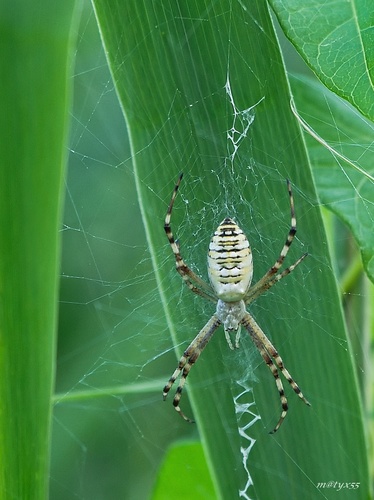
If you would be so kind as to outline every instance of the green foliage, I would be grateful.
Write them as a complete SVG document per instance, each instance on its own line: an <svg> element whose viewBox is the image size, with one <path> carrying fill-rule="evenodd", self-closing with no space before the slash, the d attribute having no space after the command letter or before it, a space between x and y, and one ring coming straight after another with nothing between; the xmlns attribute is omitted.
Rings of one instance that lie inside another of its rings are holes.
<svg viewBox="0 0 374 500"><path fill-rule="evenodd" d="M271 0L271 4L286 35L295 46L306 62L325 85L331 90L354 105L362 114L373 120L374 110L373 70L374 66L374 36L372 28L373 18L373 4L369 1L354 1L336 0L333 5L320 0L311 0L306 3L302 0Z"/></svg>
<svg viewBox="0 0 374 500"><path fill-rule="evenodd" d="M295 77L291 79L292 88L298 111L307 124L312 135L307 135L308 150L314 169L314 175L319 196L321 202L336 214L348 225L362 254L362 260L369 278L374 282L374 234L373 230L374 212L374 166L372 160L374 136L371 123L363 117L351 106L337 97L321 85L309 79Z"/></svg>
<svg viewBox="0 0 374 500"><path fill-rule="evenodd" d="M70 88L67 76L71 61L71 30L74 2L52 2L43 0L37 4L24 1L2 3L0 10L1 65L0 94L1 103L0 132L0 280L1 284L0 329L0 499L42 499L48 497L48 485L51 424L51 396L54 380L60 243L59 235L63 194L64 169L66 160L67 120L70 101Z"/></svg>
<svg viewBox="0 0 374 500"><path fill-rule="evenodd" d="M216 498L214 489L204 457L203 450L200 443L192 442L178 442L169 449L165 457L165 461L160 471L152 498L152 500L165 500L165 492L170 492L170 499L173 491L177 494L179 500L190 500L192 495L195 500L213 500ZM175 471L183 471L183 484L181 488L181 476Z"/></svg>

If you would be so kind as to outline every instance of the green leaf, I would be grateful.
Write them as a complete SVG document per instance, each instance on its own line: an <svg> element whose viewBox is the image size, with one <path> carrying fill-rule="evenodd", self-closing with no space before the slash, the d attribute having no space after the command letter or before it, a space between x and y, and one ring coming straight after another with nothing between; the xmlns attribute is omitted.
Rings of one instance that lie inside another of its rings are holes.
<svg viewBox="0 0 374 500"><path fill-rule="evenodd" d="M336 498L335 488L326 486L329 481L345 483L339 498L367 498L369 489L368 470L361 406L355 374L318 204L299 126L290 108L289 88L267 6L262 2L241 3L219 2L156 2L95 0L94 5L114 81L128 123L137 190L149 247L163 307L178 358L215 309L189 292L175 272L172 254L163 231L163 221L174 185L181 170L185 174L175 206L172 225L187 263L206 280L206 248L212 233L226 215L234 216L250 238L253 247L255 280L259 279L278 257L290 225L289 203L285 179L289 178L293 185L299 237L293 245L287 260L290 265L307 249L311 255L293 273L257 302L251 310L264 331L273 340L286 365L313 406L308 409L287 386L290 410L286 420L276 435L268 436L280 415L279 397L273 378L248 338L242 333L241 349L232 353L228 348L222 331L218 331L192 370L181 406L188 414L187 398L190 402L218 498L236 498L239 492L258 498ZM165 366L165 383L177 365ZM177 472L183 486L183 470Z"/></svg>
<svg viewBox="0 0 374 500"><path fill-rule="evenodd" d="M152 500L163 500L169 496L171 491L179 492L177 495L179 500L191 500L191 490L195 500L215 500L214 486L209 476L209 471L206 464L202 447L200 443L190 442L182 442L174 445L169 449L166 456L159 475ZM183 477L183 486L181 489L180 474L175 472L184 470ZM198 488L193 488L190 486L195 484L198 477Z"/></svg>
<svg viewBox="0 0 374 500"><path fill-rule="evenodd" d="M369 277L374 281L374 233L373 229L374 213L374 166L372 161L374 137L372 123L367 120L351 106L330 92L317 82L301 77L295 77L291 79L292 88L298 112L313 134L317 136L318 140L309 134L306 135L308 149L313 166L317 188L321 202L339 216L349 227L356 240L362 255L363 264Z"/></svg>
<svg viewBox="0 0 374 500"><path fill-rule="evenodd" d="M0 133L0 272L1 294L0 317L0 499L42 499L48 497L49 458L51 427L51 397L54 381L60 249L60 231L66 157L68 111L70 92L67 76L71 61L71 28L75 2L29 2L21 1L3 2L0 9L1 65L0 94L1 98Z"/></svg>
<svg viewBox="0 0 374 500"><path fill-rule="evenodd" d="M318 77L328 88L352 104L370 119L374 119L374 93L373 89L374 65L374 34L372 29L374 10L372 2L365 0L354 0L350 2L343 0L336 1L332 4L319 0L314 0L306 2L302 0L271 0L271 4L286 35Z"/></svg>

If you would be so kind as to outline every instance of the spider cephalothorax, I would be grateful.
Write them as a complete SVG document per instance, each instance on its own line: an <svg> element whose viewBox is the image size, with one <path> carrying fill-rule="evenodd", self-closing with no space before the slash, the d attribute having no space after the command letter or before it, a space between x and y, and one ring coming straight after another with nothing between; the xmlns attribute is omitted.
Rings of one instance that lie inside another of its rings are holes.
<svg viewBox="0 0 374 500"><path fill-rule="evenodd" d="M240 325L245 328L274 376L282 405L282 411L278 422L272 432L277 432L287 413L288 406L282 382L279 376L278 369L280 370L298 396L309 406L308 402L284 365L282 359L273 345L245 307L285 276L292 272L295 268L308 254L303 255L293 264L278 274L296 233L296 222L293 199L290 182L287 181L291 210L291 226L286 241L278 258L274 264L268 271L255 285L251 286L253 273L252 254L248 239L238 225L230 218L225 218L218 227L211 240L208 253L208 273L210 281L210 286L193 272L185 263L180 253L180 249L174 238L170 225L172 209L183 174L181 174L174 189L165 220L164 228L176 260L176 268L191 291L207 299L216 303L216 312L184 352L176 369L163 390L164 400L178 376L182 374L173 402L175 409L186 421L193 422L181 410L179 404L185 382L191 368L219 326L223 325L226 339L230 348L239 347L240 333ZM235 336L234 347L231 339L230 334Z"/></svg>

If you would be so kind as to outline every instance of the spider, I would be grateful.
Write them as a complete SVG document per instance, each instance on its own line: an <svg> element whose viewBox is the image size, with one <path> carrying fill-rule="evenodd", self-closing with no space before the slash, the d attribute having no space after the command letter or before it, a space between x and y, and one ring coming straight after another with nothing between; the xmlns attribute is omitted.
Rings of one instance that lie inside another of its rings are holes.
<svg viewBox="0 0 374 500"><path fill-rule="evenodd" d="M276 349L248 311L245 308L272 286L290 273L303 261L307 254L303 254L295 263L278 274L296 233L296 221L293 198L290 181L287 182L291 211L291 226L284 245L276 262L257 283L251 286L253 273L252 254L248 239L233 219L228 217L223 220L216 230L209 244L208 259L208 271L210 286L192 271L186 264L181 256L179 243L174 237L170 224L173 206L183 175L180 174L172 195L165 219L164 228L176 260L176 269L190 290L204 298L216 303L216 311L184 352L179 361L178 366L163 389L163 399L165 400L176 379L181 376L173 401L174 408L185 421L193 423L194 421L185 415L180 408L180 400L187 377L191 369L219 326L223 325L226 339L230 349L239 348L240 326L244 327L273 375L280 398L282 409L280 417L272 433L277 431L286 417L288 405L282 382L277 369L279 369L291 386L294 391L305 404L310 405L297 384L289 373ZM234 346L230 338L235 335Z"/></svg>

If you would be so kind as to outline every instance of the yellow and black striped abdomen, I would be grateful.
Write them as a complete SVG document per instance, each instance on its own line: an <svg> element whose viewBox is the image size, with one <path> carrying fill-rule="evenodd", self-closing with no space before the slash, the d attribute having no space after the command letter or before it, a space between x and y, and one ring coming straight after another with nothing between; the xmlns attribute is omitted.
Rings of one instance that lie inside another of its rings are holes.
<svg viewBox="0 0 374 500"><path fill-rule="evenodd" d="M242 300L251 283L253 272L252 258L251 249L247 238L243 232L235 222L230 218L225 218L218 227L213 236L209 245L208 260L208 272L211 284L218 298L226 302L234 302Z"/></svg>

